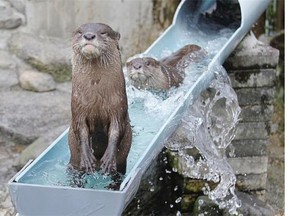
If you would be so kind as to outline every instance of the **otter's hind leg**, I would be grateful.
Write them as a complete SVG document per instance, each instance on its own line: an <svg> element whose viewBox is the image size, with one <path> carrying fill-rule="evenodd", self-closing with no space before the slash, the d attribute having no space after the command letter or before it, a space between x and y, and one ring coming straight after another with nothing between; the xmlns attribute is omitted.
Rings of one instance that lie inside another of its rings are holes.
<svg viewBox="0 0 288 216"><path fill-rule="evenodd" d="M69 144L71 155L70 161L70 165L75 169L79 171L84 171L88 173L94 172L94 171L96 167L96 159L94 155L93 154L93 149L92 149L90 137L88 127L87 125L82 123L81 125L79 122L79 127L77 128L73 128L73 126L70 127L69 132Z"/></svg>
<svg viewBox="0 0 288 216"><path fill-rule="evenodd" d="M129 121L126 126L125 134L124 135L121 141L120 145L118 149L117 156L117 172L121 173L123 175L126 173L127 159L131 145L132 139L132 132L131 127Z"/></svg>
<svg viewBox="0 0 288 216"><path fill-rule="evenodd" d="M89 133L89 129L87 125L88 124L82 123L81 126L79 126L78 134L80 142L80 153L81 151L80 158L80 169L86 172L87 173L91 173L95 171L96 165L96 159L94 155L91 141L91 137Z"/></svg>
<svg viewBox="0 0 288 216"><path fill-rule="evenodd" d="M68 142L70 151L70 155L69 168L79 170L80 168L80 156L79 141L78 141L72 128L70 126L68 136Z"/></svg>

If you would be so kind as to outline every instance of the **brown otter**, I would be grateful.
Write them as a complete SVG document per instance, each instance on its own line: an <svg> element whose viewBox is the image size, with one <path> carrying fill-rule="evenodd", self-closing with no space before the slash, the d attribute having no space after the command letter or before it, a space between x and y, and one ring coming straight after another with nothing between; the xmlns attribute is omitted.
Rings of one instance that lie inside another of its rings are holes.
<svg viewBox="0 0 288 216"><path fill-rule="evenodd" d="M129 80L133 86L140 89L157 90L166 90L174 86L177 87L181 84L185 76L184 69L188 66L186 57L190 59L190 63L197 61L199 57L203 57L206 53L201 47L193 44L189 44L184 46L176 52L158 61L150 57L136 58L126 63L127 72Z"/></svg>
<svg viewBox="0 0 288 216"><path fill-rule="evenodd" d="M70 167L80 171L84 171L89 173L99 169L108 174L113 174L117 172L125 175L126 169L126 161L130 149L132 136L131 128L128 113L127 97L126 93L124 75L122 70L121 59L118 42L121 35L105 24L97 23L82 24L74 33L73 38L72 75L72 85L71 106L72 118L69 133L69 146L71 154L70 163Z"/></svg>

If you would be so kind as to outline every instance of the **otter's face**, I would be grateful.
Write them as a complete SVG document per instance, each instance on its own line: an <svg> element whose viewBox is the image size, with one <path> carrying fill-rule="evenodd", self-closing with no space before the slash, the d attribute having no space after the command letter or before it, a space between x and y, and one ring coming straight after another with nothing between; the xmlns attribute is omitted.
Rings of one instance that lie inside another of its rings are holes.
<svg viewBox="0 0 288 216"><path fill-rule="evenodd" d="M109 55L109 49L116 46L118 49L118 41L120 38L120 34L108 26L104 24L98 23L89 23L81 25L74 33L73 36L73 50L75 55L79 54L88 59L93 59L98 57L102 55ZM105 56L108 58L110 56Z"/></svg>
<svg viewBox="0 0 288 216"><path fill-rule="evenodd" d="M161 70L161 67L158 61L150 57L145 57L143 58L136 58L132 60L126 64L128 76L131 81L133 81L133 83L137 85L137 83L140 84L145 85L145 82L149 82L149 79L153 79L153 77L157 75L158 72L156 71Z"/></svg>

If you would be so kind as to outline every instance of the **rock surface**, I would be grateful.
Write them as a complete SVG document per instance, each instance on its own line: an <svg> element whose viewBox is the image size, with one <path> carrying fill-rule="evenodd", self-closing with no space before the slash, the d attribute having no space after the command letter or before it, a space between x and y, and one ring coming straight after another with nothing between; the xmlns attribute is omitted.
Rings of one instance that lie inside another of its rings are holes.
<svg viewBox="0 0 288 216"><path fill-rule="evenodd" d="M7 70L0 69L0 89L8 89L18 84L18 80L17 75L15 71Z"/></svg>
<svg viewBox="0 0 288 216"><path fill-rule="evenodd" d="M249 33L232 53L228 59L226 61L224 65L226 69L233 68L239 68L237 69L244 68L263 68L268 65L273 67L277 66L279 57L279 50L264 44L256 39L253 33ZM247 55L247 50L249 50L249 55Z"/></svg>
<svg viewBox="0 0 288 216"><path fill-rule="evenodd" d="M268 206L265 203L251 195L245 194L247 193L238 192L236 193L241 202L241 207L237 209L238 214L241 215L266 216L274 216L275 212ZM196 200L193 211L193 215L202 215L217 216L221 215L226 216L231 215L227 210L219 209L219 207L212 201L206 196L201 196Z"/></svg>
<svg viewBox="0 0 288 216"><path fill-rule="evenodd" d="M243 215L263 216L274 216L275 214L275 212L265 203L251 195L241 192L237 192L237 195L239 199L240 199L242 204L240 208L238 210L239 213ZM227 212L225 215L229 215Z"/></svg>
<svg viewBox="0 0 288 216"><path fill-rule="evenodd" d="M9 0L9 1L11 4L13 8L14 8L19 12L24 15L26 15L25 0Z"/></svg>
<svg viewBox="0 0 288 216"><path fill-rule="evenodd" d="M217 204L216 204L212 201L206 196L199 196L196 201L193 210L193 214L191 215L204 215L215 216L219 216L223 215L223 211L221 208L220 210Z"/></svg>
<svg viewBox="0 0 288 216"><path fill-rule="evenodd" d="M26 90L38 92L45 92L55 90L56 86L56 84L53 78L50 74L42 73L34 71L24 71L19 77L20 86L24 89Z"/></svg>
<svg viewBox="0 0 288 216"><path fill-rule="evenodd" d="M35 140L40 136L61 125L69 125L70 113L70 95L64 92L55 91L43 93L35 93L27 91L13 90L15 91L0 92L1 103L0 110L0 133L10 137L14 142L22 144L29 144Z"/></svg>
<svg viewBox="0 0 288 216"><path fill-rule="evenodd" d="M34 35L23 33L17 33L13 34L8 43L10 51L16 55L21 59L28 63L34 67L39 71L49 73L53 76L56 81L66 81L71 79L71 66L70 59L71 53L69 45L65 44L62 40L50 39L39 38Z"/></svg>
<svg viewBox="0 0 288 216"><path fill-rule="evenodd" d="M0 113L0 185L0 215L7 216L15 216L16 212L12 204L8 189L8 182L17 171L30 159L34 159L46 148L54 141L56 137L64 131L68 127L70 119L70 104L71 82L68 82L59 84L55 83L51 75L38 72L22 60L12 55L6 50L7 46L2 44L12 35L6 32L0 32ZM54 90L54 91L39 93L25 90L19 87L20 83L18 78L19 77L23 87L25 82L33 87L33 90L39 91ZM35 140L36 141L25 150L25 144L29 144Z"/></svg>
<svg viewBox="0 0 288 216"><path fill-rule="evenodd" d="M2 1L4 0L0 1L0 29L11 29L19 27L22 23L24 19L24 16L20 13L13 9L10 4L6 1Z"/></svg>
<svg viewBox="0 0 288 216"><path fill-rule="evenodd" d="M14 70L16 67L15 59L6 51L2 50L0 50L0 69L10 69Z"/></svg>
<svg viewBox="0 0 288 216"><path fill-rule="evenodd" d="M8 182L17 171L15 167L17 164L17 160L18 154L15 150L15 145L12 143L4 139L0 135L0 165L1 163L0 172L0 186L1 184L0 191L0 215L7 216L15 216L15 211L10 198L8 188L7 186Z"/></svg>
<svg viewBox="0 0 288 216"><path fill-rule="evenodd" d="M58 127L49 131L35 140L35 141L22 151L19 158L19 162L18 166L23 167L28 161L32 159L33 160L38 156L51 144L52 144L55 139L65 131L68 127L68 125L65 125Z"/></svg>

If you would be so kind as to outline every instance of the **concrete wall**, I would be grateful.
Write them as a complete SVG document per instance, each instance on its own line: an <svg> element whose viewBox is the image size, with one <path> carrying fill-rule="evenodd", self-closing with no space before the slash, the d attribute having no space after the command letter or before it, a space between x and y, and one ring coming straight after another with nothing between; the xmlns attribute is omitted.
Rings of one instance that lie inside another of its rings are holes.
<svg viewBox="0 0 288 216"><path fill-rule="evenodd" d="M124 61L128 57L134 54L145 50L171 22L175 10L180 0L167 1L167 0L162 1L158 0L106 0L104 1L98 0L26 0L25 4L26 8L26 22L25 31L41 36L56 37L69 40L74 29L83 23L92 22L102 22L109 25L121 34L120 45L122 52L122 60Z"/></svg>

